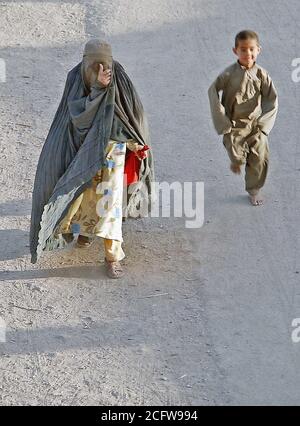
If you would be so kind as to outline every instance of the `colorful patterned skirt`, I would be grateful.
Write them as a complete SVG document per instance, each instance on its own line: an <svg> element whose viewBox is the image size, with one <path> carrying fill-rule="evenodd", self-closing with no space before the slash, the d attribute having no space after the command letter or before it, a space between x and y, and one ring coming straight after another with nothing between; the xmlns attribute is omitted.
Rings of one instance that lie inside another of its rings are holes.
<svg viewBox="0 0 300 426"><path fill-rule="evenodd" d="M126 152L126 143L121 143L113 140L109 140L106 151L106 161L104 167L96 173L92 180L92 186L88 188L73 202L64 218L61 222L58 228L58 233L79 233L84 236L90 237L97 236L107 239L116 240L122 242L122 214L125 158Z"/></svg>

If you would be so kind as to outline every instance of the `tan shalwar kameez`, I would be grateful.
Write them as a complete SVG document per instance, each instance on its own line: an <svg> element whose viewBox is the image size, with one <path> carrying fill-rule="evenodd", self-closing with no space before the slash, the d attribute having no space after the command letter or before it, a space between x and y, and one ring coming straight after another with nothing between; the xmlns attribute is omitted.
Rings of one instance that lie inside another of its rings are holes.
<svg viewBox="0 0 300 426"><path fill-rule="evenodd" d="M272 81L266 70L255 64L250 70L236 62L221 73L210 87L208 91L213 123L218 134L223 135L223 143L233 164L238 165L246 165L245 179L247 192L252 195L256 195L263 186L267 175L269 157L268 136L274 124L278 109L278 99L276 90ZM219 98L219 91L222 91L222 99Z"/></svg>

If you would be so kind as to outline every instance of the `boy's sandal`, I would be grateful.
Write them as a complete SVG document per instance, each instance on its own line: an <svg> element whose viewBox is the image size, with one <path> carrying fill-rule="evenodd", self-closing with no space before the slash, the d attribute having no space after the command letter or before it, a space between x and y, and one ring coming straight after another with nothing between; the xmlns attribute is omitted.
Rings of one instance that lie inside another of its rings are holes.
<svg viewBox="0 0 300 426"><path fill-rule="evenodd" d="M105 262L106 272L109 278L116 279L123 277L125 274L121 265L119 261L112 261L114 262L108 261L105 257Z"/></svg>
<svg viewBox="0 0 300 426"><path fill-rule="evenodd" d="M90 246L92 244L93 240L91 238L81 235L79 235L77 239L77 247L81 248Z"/></svg>

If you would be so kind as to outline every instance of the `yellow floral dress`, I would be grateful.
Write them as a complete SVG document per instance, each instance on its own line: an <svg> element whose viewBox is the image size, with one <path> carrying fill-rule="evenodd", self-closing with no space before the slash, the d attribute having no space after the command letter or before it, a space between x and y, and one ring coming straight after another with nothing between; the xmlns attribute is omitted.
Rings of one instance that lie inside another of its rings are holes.
<svg viewBox="0 0 300 426"><path fill-rule="evenodd" d="M124 171L126 147L133 151L138 144L132 140L125 142L118 142L111 139L108 143L106 151L106 159L104 167L96 173L92 180L92 186L86 189L72 204L69 209L67 214L61 222L58 228L58 233L79 233L84 236L90 237L97 236L107 239L114 240L122 242L122 211L123 199Z"/></svg>

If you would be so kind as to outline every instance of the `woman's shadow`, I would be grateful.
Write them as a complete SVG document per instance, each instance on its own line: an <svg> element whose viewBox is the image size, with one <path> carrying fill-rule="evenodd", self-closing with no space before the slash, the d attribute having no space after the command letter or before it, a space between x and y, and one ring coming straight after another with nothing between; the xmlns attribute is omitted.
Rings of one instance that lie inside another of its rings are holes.
<svg viewBox="0 0 300 426"><path fill-rule="evenodd" d="M28 232L24 231L20 229L2 229L0 232L0 239L1 243L0 250L0 261L10 260L22 257L28 253L29 241ZM23 217L30 214L31 210L31 199L21 199L19 200L13 200L0 204L0 216L5 217Z"/></svg>
<svg viewBox="0 0 300 426"><path fill-rule="evenodd" d="M60 277L67 278L102 279L107 278L103 266L100 265L100 255L95 254L96 247L87 249L80 249L79 257L94 261L90 266L82 265L74 265L74 266L40 269L35 268L28 270L0 271L0 281L41 278ZM2 243L0 247L0 261L5 261L23 258L30 255L29 244L29 230L25 231L20 229L2 229L0 232L0 240ZM31 199L22 199L20 200L15 200L0 204L0 216L19 216L23 217L31 213ZM67 250L60 250L55 253L58 265L63 263L69 259L70 255L67 251L76 250L71 248ZM40 265L44 264L42 259ZM75 254L75 264L77 256ZM74 251L73 254L79 253Z"/></svg>

